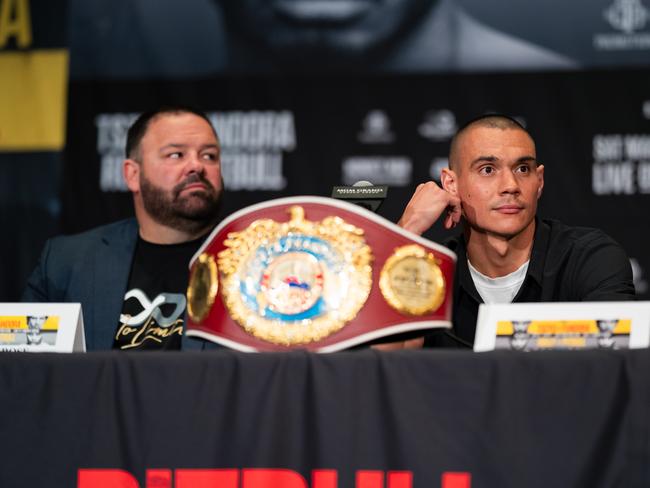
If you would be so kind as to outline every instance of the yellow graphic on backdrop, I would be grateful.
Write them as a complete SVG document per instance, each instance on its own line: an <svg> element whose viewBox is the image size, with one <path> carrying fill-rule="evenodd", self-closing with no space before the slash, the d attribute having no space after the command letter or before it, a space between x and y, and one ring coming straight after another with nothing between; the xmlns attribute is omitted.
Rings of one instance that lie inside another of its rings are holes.
<svg viewBox="0 0 650 488"><path fill-rule="evenodd" d="M17 46L22 49L29 47L32 43L32 31L29 0L0 0L0 49L5 48L9 40L15 37Z"/></svg>
<svg viewBox="0 0 650 488"><path fill-rule="evenodd" d="M29 0L0 0L0 152L37 151L59 151L64 147L67 97L68 67L68 49L25 49L32 46L33 40ZM3 49L9 46L11 40L19 49Z"/></svg>

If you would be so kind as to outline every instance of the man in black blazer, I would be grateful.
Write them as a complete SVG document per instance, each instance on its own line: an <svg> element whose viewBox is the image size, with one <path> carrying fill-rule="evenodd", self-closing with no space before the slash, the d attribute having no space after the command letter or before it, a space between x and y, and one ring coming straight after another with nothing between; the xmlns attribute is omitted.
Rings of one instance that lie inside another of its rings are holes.
<svg viewBox="0 0 650 488"><path fill-rule="evenodd" d="M217 221L219 204L223 189L220 160L220 143L214 128L204 114L185 107L167 107L142 114L128 130L123 175L134 200L135 218L103 226L78 235L56 237L47 242L37 266L28 281L22 301L43 302L81 302L84 317L87 350L180 349L184 322L189 261ZM185 341L184 348L190 348L189 341Z"/></svg>

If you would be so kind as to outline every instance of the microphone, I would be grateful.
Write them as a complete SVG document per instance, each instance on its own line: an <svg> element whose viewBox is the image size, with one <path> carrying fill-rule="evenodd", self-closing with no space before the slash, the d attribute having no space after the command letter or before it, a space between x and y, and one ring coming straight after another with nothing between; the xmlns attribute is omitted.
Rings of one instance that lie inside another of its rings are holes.
<svg viewBox="0 0 650 488"><path fill-rule="evenodd" d="M356 182L351 186L334 186L331 197L336 199L348 201L350 203L356 204L373 212L376 212L387 196L388 185L374 185L368 181L362 180Z"/></svg>

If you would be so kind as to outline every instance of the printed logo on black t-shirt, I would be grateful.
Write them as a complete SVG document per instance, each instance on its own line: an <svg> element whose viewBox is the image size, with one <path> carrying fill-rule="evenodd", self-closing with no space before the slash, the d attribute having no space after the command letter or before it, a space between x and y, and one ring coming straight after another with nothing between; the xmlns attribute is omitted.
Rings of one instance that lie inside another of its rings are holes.
<svg viewBox="0 0 650 488"><path fill-rule="evenodd" d="M115 347L120 349L143 348L168 349L177 349L180 345L180 339L183 329L183 315L185 311L186 303L186 295L175 293L160 293L151 301L141 289L132 289L125 294L124 312L120 316L120 322L115 337Z"/></svg>

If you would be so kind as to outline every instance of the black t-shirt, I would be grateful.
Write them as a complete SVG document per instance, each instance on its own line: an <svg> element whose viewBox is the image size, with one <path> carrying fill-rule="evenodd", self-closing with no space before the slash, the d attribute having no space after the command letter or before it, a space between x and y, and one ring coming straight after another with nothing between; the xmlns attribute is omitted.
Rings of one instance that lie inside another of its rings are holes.
<svg viewBox="0 0 650 488"><path fill-rule="evenodd" d="M141 349L152 350L180 350L186 307L186 292L189 274L188 265L191 258L203 242L203 238L181 244L163 245L150 243L138 238L130 273L129 280L121 314L114 338L113 348L125 350Z"/></svg>

